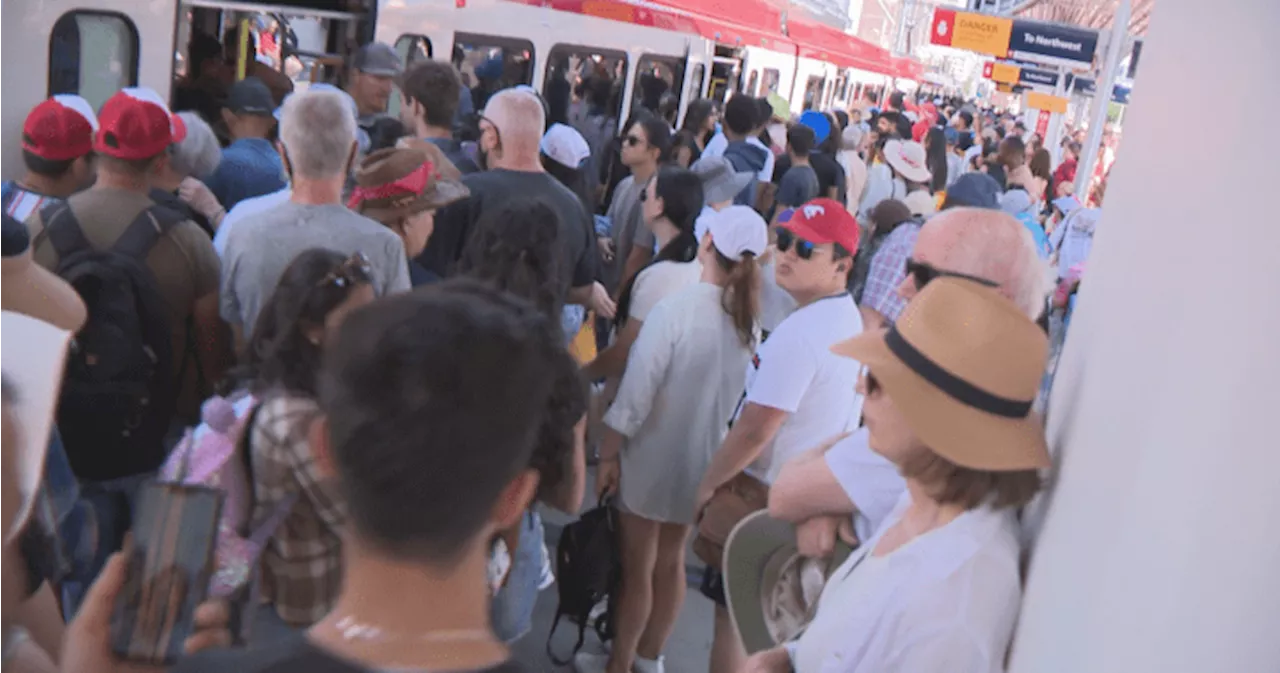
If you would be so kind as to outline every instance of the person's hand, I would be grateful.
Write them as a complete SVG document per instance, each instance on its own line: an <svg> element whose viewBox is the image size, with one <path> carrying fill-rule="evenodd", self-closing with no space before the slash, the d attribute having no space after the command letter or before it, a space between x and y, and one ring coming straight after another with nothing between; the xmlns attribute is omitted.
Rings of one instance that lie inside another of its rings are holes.
<svg viewBox="0 0 1280 673"><path fill-rule="evenodd" d="M697 489L695 496L695 504L694 511L698 519L701 518L702 514L714 496L718 486L711 484L704 479Z"/></svg>
<svg viewBox="0 0 1280 673"><path fill-rule="evenodd" d="M125 551L113 554L87 593L76 617L68 626L63 642L60 668L67 673L151 673L164 670L164 666L156 666L123 660L113 653L110 642L110 632L113 610L118 596L126 580L131 545L126 544ZM193 631L184 644L184 651L189 654L211 648L228 646L231 642L231 635L228 629L230 614L226 603L208 599L195 610Z"/></svg>
<svg viewBox="0 0 1280 673"><path fill-rule="evenodd" d="M603 261L607 263L612 263L615 256L614 244L611 238L602 236L597 238L597 244L599 248L599 253Z"/></svg>
<svg viewBox="0 0 1280 673"><path fill-rule="evenodd" d="M179 198L185 202L194 210L207 218L211 221L220 220L221 216L225 214L225 210L216 197L203 182L191 177L187 177L181 182L178 192Z"/></svg>
<svg viewBox="0 0 1280 673"><path fill-rule="evenodd" d="M851 546L857 545L857 539L852 527L852 516L817 516L800 523L796 526L797 545L798 551L805 557L821 559L829 558L834 551L837 538Z"/></svg>
<svg viewBox="0 0 1280 673"><path fill-rule="evenodd" d="M596 494L598 499L602 499L607 493L617 493L620 481L620 460L616 457L606 459L602 458L597 466L596 485Z"/></svg>
<svg viewBox="0 0 1280 673"><path fill-rule="evenodd" d="M600 282L594 282L592 288L592 292L588 306L589 310L594 311L598 316L610 321L615 317L616 311L616 304L610 297L608 292Z"/></svg>
<svg viewBox="0 0 1280 673"><path fill-rule="evenodd" d="M762 651L748 657L739 673L790 673L793 669L790 658L785 648L781 647Z"/></svg>

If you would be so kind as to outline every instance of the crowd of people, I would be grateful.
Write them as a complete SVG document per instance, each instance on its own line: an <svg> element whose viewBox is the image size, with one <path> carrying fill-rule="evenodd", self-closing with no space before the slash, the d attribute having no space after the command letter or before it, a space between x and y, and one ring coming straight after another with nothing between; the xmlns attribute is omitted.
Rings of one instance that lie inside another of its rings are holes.
<svg viewBox="0 0 1280 673"><path fill-rule="evenodd" d="M1016 511L1035 496L1050 462L1036 405L1042 404L1098 222L1098 203L1072 194L1078 142L1066 141L1060 162L1011 115L962 101L893 96L846 110L791 112L778 95L691 101L678 129L670 110L636 106L622 123L602 113L608 86L567 81L583 114L560 121L540 93L524 85L492 92L474 114L459 109L469 97L454 64L424 59L405 69L391 46L370 43L353 54L345 89L321 83L293 92L271 74L228 81L219 45L193 40L193 69L171 108L154 90L123 88L96 111L77 95L55 95L30 111L21 140L27 173L4 186L4 615L5 671L120 671L117 602L135 590L136 540L128 537L157 475L224 494L215 554L189 579L215 587L191 618L174 671L522 671L507 647L530 632L536 597L556 580L540 514L550 509L577 516L594 467L595 495L618 511L618 580L608 607L613 636L608 654L577 653L578 673L658 673L686 593L689 541L704 570L699 590L716 604L710 671L999 670L1019 611L1022 548ZM198 483L186 467L202 460L217 466Z"/></svg>

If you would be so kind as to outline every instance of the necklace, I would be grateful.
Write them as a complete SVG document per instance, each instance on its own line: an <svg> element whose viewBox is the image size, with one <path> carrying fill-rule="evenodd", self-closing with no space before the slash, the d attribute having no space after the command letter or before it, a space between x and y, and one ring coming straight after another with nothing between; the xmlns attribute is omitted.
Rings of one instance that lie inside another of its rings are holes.
<svg viewBox="0 0 1280 673"><path fill-rule="evenodd" d="M455 642L493 640L493 634L487 629L444 629L428 631L420 633L400 633L363 623L350 616L342 616L334 624L334 628L345 641L399 641L408 640L430 642Z"/></svg>

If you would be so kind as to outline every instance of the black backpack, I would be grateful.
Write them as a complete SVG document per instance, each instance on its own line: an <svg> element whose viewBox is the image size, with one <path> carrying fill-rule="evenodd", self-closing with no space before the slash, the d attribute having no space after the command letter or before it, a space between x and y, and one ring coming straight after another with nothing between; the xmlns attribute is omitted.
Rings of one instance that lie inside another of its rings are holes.
<svg viewBox="0 0 1280 673"><path fill-rule="evenodd" d="M584 645L586 628L593 627L602 642L610 641L614 634L613 616L617 591L621 578L617 512L607 498L601 500L597 507L581 515L579 520L565 527L557 544L556 571L559 603L547 642L547 655L559 666L568 665ZM578 625L578 637L572 652L567 659L559 659L552 650L552 639L562 617L566 615ZM591 614L601 602L605 602L605 610L592 620Z"/></svg>
<svg viewBox="0 0 1280 673"><path fill-rule="evenodd" d="M56 273L76 290L88 309L88 320L70 348L56 421L74 472L82 479L103 481L157 470L165 457L164 439L174 412L177 384L173 362L170 310L145 259L156 242L185 217L173 210L155 204L142 211L109 250L94 250L69 205L62 203L43 209L44 232L60 258Z"/></svg>

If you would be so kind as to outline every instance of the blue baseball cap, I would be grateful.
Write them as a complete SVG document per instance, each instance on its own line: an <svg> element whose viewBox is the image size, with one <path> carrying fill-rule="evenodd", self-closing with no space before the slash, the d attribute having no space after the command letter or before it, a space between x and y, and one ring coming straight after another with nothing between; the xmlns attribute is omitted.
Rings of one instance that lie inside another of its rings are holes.
<svg viewBox="0 0 1280 673"><path fill-rule="evenodd" d="M994 209L1000 208L1000 196L1002 191L995 179L984 173L976 172L963 174L946 191L946 197L943 205L944 209L955 207L972 207Z"/></svg>

